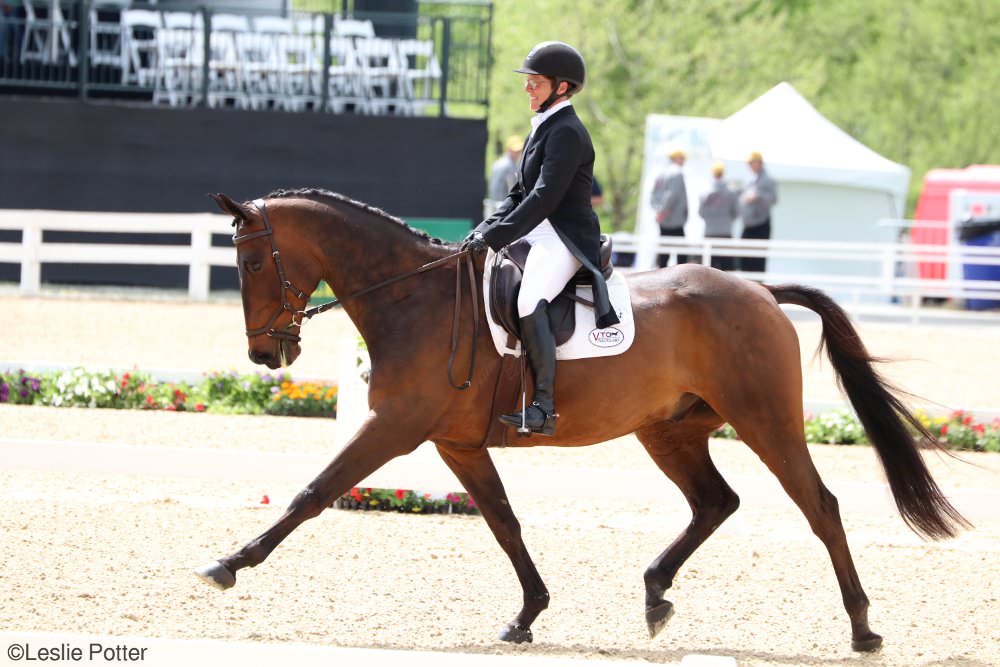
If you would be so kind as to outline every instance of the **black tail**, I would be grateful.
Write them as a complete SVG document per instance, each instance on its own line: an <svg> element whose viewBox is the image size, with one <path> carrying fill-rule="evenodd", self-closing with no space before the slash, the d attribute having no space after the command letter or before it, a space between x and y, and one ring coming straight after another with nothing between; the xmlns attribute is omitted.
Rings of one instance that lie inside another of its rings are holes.
<svg viewBox="0 0 1000 667"><path fill-rule="evenodd" d="M826 345L828 357L836 373L839 386L844 391L875 448L884 469L892 494L903 519L918 534L934 539L956 536L960 528L972 528L970 524L944 496L931 475L919 452L919 446L942 448L936 439L907 408L896 394L902 393L882 378L872 365L883 360L870 356L845 311L822 291L798 285L767 286L779 303L799 305L816 312L822 318L822 334L820 350Z"/></svg>

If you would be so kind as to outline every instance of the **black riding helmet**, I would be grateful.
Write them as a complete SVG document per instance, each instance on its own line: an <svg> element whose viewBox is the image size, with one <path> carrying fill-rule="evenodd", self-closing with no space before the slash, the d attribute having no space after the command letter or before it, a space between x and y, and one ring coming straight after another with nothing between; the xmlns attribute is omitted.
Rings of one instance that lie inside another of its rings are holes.
<svg viewBox="0 0 1000 667"><path fill-rule="evenodd" d="M583 89L586 78L586 67L582 55L573 47L566 43L555 41L548 41L537 44L525 58L522 66L514 71L520 73L546 76L555 79L557 90L559 83L565 81L570 85L566 95L570 96L579 92ZM548 109L557 97L555 89L539 108L537 112L543 112Z"/></svg>

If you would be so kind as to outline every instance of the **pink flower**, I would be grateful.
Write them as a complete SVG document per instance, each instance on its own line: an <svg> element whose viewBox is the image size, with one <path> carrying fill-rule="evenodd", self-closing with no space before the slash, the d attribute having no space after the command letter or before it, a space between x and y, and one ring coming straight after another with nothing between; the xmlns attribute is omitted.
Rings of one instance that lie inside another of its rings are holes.
<svg viewBox="0 0 1000 667"><path fill-rule="evenodd" d="M943 436L947 435L948 431L948 425L944 423L941 427L941 435Z"/></svg>

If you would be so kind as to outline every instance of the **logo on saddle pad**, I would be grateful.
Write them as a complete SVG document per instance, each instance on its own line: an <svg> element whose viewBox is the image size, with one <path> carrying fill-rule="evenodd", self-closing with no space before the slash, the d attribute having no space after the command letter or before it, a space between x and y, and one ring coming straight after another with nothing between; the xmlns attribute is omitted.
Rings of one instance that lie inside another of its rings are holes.
<svg viewBox="0 0 1000 667"><path fill-rule="evenodd" d="M605 329L594 329L589 332L588 339L591 345L598 347L605 348L614 347L624 342L625 336L623 332L613 326Z"/></svg>

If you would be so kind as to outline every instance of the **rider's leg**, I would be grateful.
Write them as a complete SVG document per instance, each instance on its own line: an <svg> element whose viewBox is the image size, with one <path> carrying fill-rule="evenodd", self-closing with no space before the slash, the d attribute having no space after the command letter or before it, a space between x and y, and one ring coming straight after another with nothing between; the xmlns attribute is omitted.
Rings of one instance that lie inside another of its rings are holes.
<svg viewBox="0 0 1000 667"><path fill-rule="evenodd" d="M562 290L581 265L548 225L532 232L532 247L526 260L518 302L522 346L532 372L535 387L533 400L524 417L524 424L534 432L550 435L554 433L554 420L555 342L546 307ZM520 426L523 417L519 412L512 415L504 415L500 420L506 424Z"/></svg>

